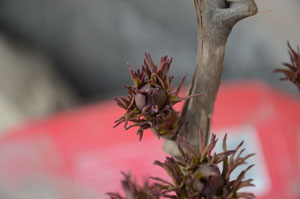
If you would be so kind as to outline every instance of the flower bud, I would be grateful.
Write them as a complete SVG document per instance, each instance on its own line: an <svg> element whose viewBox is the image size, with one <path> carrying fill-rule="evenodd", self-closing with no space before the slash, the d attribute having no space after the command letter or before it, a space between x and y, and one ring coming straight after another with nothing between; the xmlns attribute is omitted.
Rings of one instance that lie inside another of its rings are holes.
<svg viewBox="0 0 300 199"><path fill-rule="evenodd" d="M203 184L202 190L199 190L202 194L203 195L207 197L209 196L216 195L220 195L218 194L222 193L222 189L224 184L224 180L219 170L215 165L210 164L200 165L197 171L197 175L201 178L197 179Z"/></svg>
<svg viewBox="0 0 300 199"><path fill-rule="evenodd" d="M158 87L153 87L147 84L146 84L139 89L140 93L137 93L135 96L135 103L139 110L141 111L146 107L152 108L153 107L157 106L160 111L167 103L168 98L167 94L162 88Z"/></svg>

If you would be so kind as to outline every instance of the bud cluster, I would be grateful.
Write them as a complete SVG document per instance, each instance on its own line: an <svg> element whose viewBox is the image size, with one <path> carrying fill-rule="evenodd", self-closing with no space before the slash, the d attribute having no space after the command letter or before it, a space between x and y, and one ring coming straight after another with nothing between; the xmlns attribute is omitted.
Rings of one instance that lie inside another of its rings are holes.
<svg viewBox="0 0 300 199"><path fill-rule="evenodd" d="M233 150L227 150L226 140L228 139L226 134L223 140L223 152L219 153L212 153L217 142L216 136L213 134L209 144L207 146L202 140L199 152L183 138L177 136L177 146L181 157L166 157L165 162L155 161L154 164L163 168L171 178L172 182L156 177L150 177L157 182L150 184L147 180L142 187L138 185L132 180L130 174L123 174L125 179L121 181L123 189L126 195L125 198L118 193L108 193L107 195L112 199L160 199L164 198L185 199L253 199L256 197L251 193L239 191L242 188L250 186L254 186L251 179L244 180L246 172L254 166L252 165L248 166L245 170L241 171L237 178L235 179L231 176L232 172L238 167L245 164L247 159L255 154L251 154L241 157L245 149L241 149L243 142L242 142Z"/></svg>
<svg viewBox="0 0 300 199"><path fill-rule="evenodd" d="M242 142L233 150L227 150L226 142L227 134L223 140L223 152L211 154L217 142L216 136L212 135L209 145L205 145L203 138L199 152L194 148L183 138L178 137L177 142L178 149L180 153L180 157L167 157L165 162L154 161L154 164L161 166L168 174L171 178L173 182L169 182L160 178L152 178L158 181L153 192L155 196L160 196L164 198L191 199L239 199L237 198L251 199L255 198L253 194L245 192L239 192L239 189L249 186L253 186L252 179L244 180L243 179L247 171L255 165L250 165L247 169L243 170L236 179L232 179L231 174L237 167L246 163L245 161L255 154L251 154L241 157L241 156L245 149L239 150L243 144ZM222 164L222 171L220 171L219 164Z"/></svg>
<svg viewBox="0 0 300 199"><path fill-rule="evenodd" d="M159 136L170 138L174 137L179 124L179 113L173 109L173 105L184 100L198 95L189 96L184 98L178 96L180 90L186 77L184 77L176 90L172 83L174 76L168 76L169 69L173 60L167 56L162 57L159 66L154 63L149 53L145 53L144 63L141 70L134 71L128 63L128 65L134 85L130 86L125 86L129 94L126 98L122 97L115 99L120 107L126 110L126 112L122 117L115 121L115 127L124 122L124 127L126 130L135 126L139 127L137 133L140 137L140 141L143 135L143 131L147 129L151 129ZM133 123L128 126L129 122Z"/></svg>

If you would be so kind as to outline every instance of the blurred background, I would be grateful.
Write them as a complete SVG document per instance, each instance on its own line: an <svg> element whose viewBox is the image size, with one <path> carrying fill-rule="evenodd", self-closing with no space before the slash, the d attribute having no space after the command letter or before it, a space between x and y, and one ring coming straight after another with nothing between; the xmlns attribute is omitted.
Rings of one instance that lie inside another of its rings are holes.
<svg viewBox="0 0 300 199"><path fill-rule="evenodd" d="M25 0L0 0L0 96L0 130L13 125L21 121L50 114L55 111L125 94L122 85L131 83L128 74L127 61L135 67L140 67L143 60L144 52L150 52L155 60L159 61L160 57L167 54L175 58L171 72L176 76L177 83L184 75L188 75L187 84L193 75L196 53L196 29L193 5L192 1L182 0L113 0ZM248 19L244 20L236 25L229 39L227 47L223 77L223 81L227 81L251 79L260 80L290 92L296 92L295 88L288 83L278 81L278 75L273 75L272 70L288 59L286 42L289 40L294 46L300 43L300 28L297 24L300 17L300 0L294 0L283 1L277 0L257 0L261 13Z"/></svg>
<svg viewBox="0 0 300 199"><path fill-rule="evenodd" d="M161 56L168 55L175 58L170 72L175 76L176 84L184 75L188 75L186 86L193 75L196 53L196 25L192 0L25 0L0 0L0 135L7 135L8 130L28 121L46 117L63 110L68 110L88 104L95 103L125 94L125 90L122 85L131 83L127 65L128 61L134 68L141 67L143 60L144 52L150 52L153 58L158 62ZM256 0L259 7L259 14L238 23L234 28L229 38L226 53L222 82L242 80L259 80L290 93L294 95L298 94L296 87L288 82L279 82L280 75L271 72L277 67L281 67L281 63L289 60L286 44L289 40L294 48L300 43L300 28L299 24L300 14L300 0ZM44 185L40 184L42 190Z"/></svg>

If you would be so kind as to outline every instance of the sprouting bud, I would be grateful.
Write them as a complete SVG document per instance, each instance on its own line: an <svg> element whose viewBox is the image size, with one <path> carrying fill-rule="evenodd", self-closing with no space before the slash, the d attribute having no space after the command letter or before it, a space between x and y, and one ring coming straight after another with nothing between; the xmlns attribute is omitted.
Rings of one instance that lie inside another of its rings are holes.
<svg viewBox="0 0 300 199"><path fill-rule="evenodd" d="M163 198L192 199L237 199L241 198L246 199L252 199L256 197L251 193L243 192L238 191L242 188L249 186L255 186L251 183L253 179L244 180L244 177L247 171L253 167L253 165L251 165L241 172L235 180L231 176L232 172L239 166L245 164L247 159L255 154L250 154L242 157L244 149L240 150L243 142L238 145L235 150L227 150L226 142L227 134L223 140L223 152L211 154L217 142L216 136L212 135L209 145L205 143L201 134L201 141L200 150L198 151L183 138L177 137L177 146L180 153L180 157L167 157L165 162L155 161L154 164L162 167L168 174L173 182L169 182L160 178L152 178L157 181L154 191ZM221 163L222 170L218 169Z"/></svg>
<svg viewBox="0 0 300 199"><path fill-rule="evenodd" d="M218 167L216 165L210 164L203 164L205 165L200 165L194 175L195 177L195 185L197 185L197 190L203 194L203 196L207 197L221 194L224 185L224 181L223 177L220 172Z"/></svg>
<svg viewBox="0 0 300 199"><path fill-rule="evenodd" d="M178 96L180 90L186 77L184 77L176 90L172 84L173 76L168 76L169 69L173 60L167 56L162 57L159 66L154 63L150 55L146 53L145 56L144 63L141 70L134 71L128 63L128 65L134 85L125 87L128 91L128 96L124 98L115 99L120 107L126 110L126 112L122 117L115 121L115 127L124 122L124 126L126 130L137 125L138 128L137 133L140 137L140 141L142 139L143 131L147 129L151 129L159 136L170 138L174 137L179 126L179 113L172 108L177 103L195 96L200 96L198 95L194 95L183 98ZM130 126L128 122L132 123Z"/></svg>
<svg viewBox="0 0 300 199"><path fill-rule="evenodd" d="M135 96L135 103L139 110L141 111L145 108L147 108L149 109L155 107L157 112L163 108L167 104L168 98L166 91L165 92L162 88L158 87L155 88L147 84L146 84L139 89L140 93L137 93Z"/></svg>
<svg viewBox="0 0 300 199"><path fill-rule="evenodd" d="M289 48L288 52L290 56L290 62L292 63L284 63L282 64L288 68L281 69L283 68L281 68L275 69L274 72L279 72L284 74L286 76L282 78L279 79L282 80L289 80L297 86L300 92L300 53L299 46L297 47L297 51L292 48L289 42L288 43L288 48Z"/></svg>

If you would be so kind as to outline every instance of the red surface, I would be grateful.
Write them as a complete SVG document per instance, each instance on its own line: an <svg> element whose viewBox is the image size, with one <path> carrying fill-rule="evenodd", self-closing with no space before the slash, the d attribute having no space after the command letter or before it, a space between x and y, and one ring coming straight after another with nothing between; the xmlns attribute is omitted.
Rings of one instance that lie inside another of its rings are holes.
<svg viewBox="0 0 300 199"><path fill-rule="evenodd" d="M113 101L107 101L101 103L62 113L53 116L39 121L32 122L10 131L7 135L0 140L0 175L10 187L14 187L33 176L41 175L59 181L64 178L82 187L87 188L95 193L102 194L108 191L114 191L120 189L119 180L121 176L119 171L127 171L132 170L134 176L138 176L139 182L148 175L166 177L161 168L151 165L154 160L163 160L165 155L162 149L163 140L159 140L150 133L145 133L142 142L138 141L134 128L125 132L121 126L113 129L113 121L120 117L123 111L117 107ZM262 84L253 83L227 84L221 87L216 103L215 110L212 121L212 128L214 132L227 131L230 137L238 136L239 132L230 133L232 129L245 126L251 126L256 134L258 146L249 146L262 149L259 157L263 158L262 164L268 170L264 172L269 181L265 191L258 193L259 198L281 199L286 198L295 198L297 185L299 181L299 156L300 102L299 98L280 92ZM59 184L55 183L54 188L60 192L64 192Z"/></svg>

